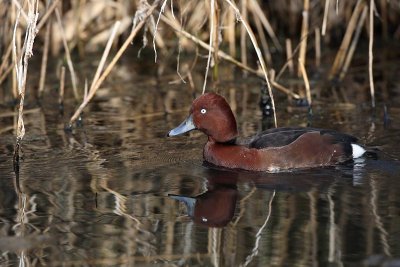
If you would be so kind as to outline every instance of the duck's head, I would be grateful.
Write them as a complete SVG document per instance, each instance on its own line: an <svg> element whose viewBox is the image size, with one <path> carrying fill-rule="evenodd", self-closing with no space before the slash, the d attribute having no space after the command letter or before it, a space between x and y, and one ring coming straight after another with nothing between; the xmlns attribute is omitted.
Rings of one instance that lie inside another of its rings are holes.
<svg viewBox="0 0 400 267"><path fill-rule="evenodd" d="M232 111L229 105L223 97L214 93L206 93L195 99L192 104L188 117L177 127L169 132L167 136L175 136L195 129L199 130L208 135L210 140L217 142L227 142L236 138L238 134L236 121Z"/></svg>

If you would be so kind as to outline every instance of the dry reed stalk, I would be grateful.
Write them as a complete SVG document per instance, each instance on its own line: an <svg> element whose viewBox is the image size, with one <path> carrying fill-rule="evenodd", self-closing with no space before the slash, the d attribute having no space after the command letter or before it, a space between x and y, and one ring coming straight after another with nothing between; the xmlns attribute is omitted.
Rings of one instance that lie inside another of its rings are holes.
<svg viewBox="0 0 400 267"><path fill-rule="evenodd" d="M163 22L167 24L169 26L180 36L184 36L203 48L209 50L211 49L213 52L213 47L210 47L208 44L187 32L187 31L183 30L181 25L175 20L173 20L164 16L162 16L162 18ZM256 70L238 61L221 50L218 51L218 56L227 61L249 72L258 76L263 77L263 74Z"/></svg>
<svg viewBox="0 0 400 267"><path fill-rule="evenodd" d="M21 42L22 44L22 36L21 29L16 27L17 28L14 28L12 43L13 47L12 60L15 67L15 62L19 61L18 60L17 55L21 54L22 47ZM17 99L19 95L18 90L17 72L17 68L13 67L12 78L12 94L14 99ZM16 13L15 17L15 21L17 21L18 13L18 12L15 8L15 13Z"/></svg>
<svg viewBox="0 0 400 267"><path fill-rule="evenodd" d="M286 49L287 61L287 65L289 69L289 71L293 76L294 72L293 55L292 48L292 44L290 39L288 37L286 40Z"/></svg>
<svg viewBox="0 0 400 267"><path fill-rule="evenodd" d="M195 92L196 87L195 86L191 72L189 71L187 75L188 77L190 87L192 92Z"/></svg>
<svg viewBox="0 0 400 267"><path fill-rule="evenodd" d="M47 10L46 12L41 18L37 26L38 31L42 28L47 21L50 16L57 6L59 0L53 0L50 6Z"/></svg>
<svg viewBox="0 0 400 267"><path fill-rule="evenodd" d="M246 29L244 25L242 23L240 30L240 45L241 57L241 61L244 65L248 65L247 54L247 38ZM247 17L248 13L247 10L248 6L247 1L249 0L241 0L240 3L241 3L242 17L243 19L247 21ZM243 75L245 76L248 74L245 72L243 72Z"/></svg>
<svg viewBox="0 0 400 267"><path fill-rule="evenodd" d="M374 32L374 14L375 4L374 0L370 0L369 13L369 31L370 29L369 36L369 81L370 85L371 103L372 107L375 108L375 92L373 76L373 52Z"/></svg>
<svg viewBox="0 0 400 267"><path fill-rule="evenodd" d="M11 55L13 45L10 43L5 53L2 58L2 62L0 66L0 86L14 67L12 63L13 62L9 62L9 59Z"/></svg>
<svg viewBox="0 0 400 267"><path fill-rule="evenodd" d="M183 9L181 12L181 22L184 23L186 28L192 29L196 31L202 31L202 29L207 22L208 18L208 14L206 5L206 1L189 1L184 4ZM191 11L196 10L195 13Z"/></svg>
<svg viewBox="0 0 400 267"><path fill-rule="evenodd" d="M153 48L155 56L155 62L157 62L157 55L156 42L157 36L158 27L160 19L162 13L164 13L166 5L168 0L164 0L163 4L161 6L159 14L157 21L154 26L154 31L152 32L153 36ZM165 46L161 39L160 39L162 43L160 44L164 47ZM152 31L152 28L150 28L150 31ZM171 0L171 4L172 4L172 0ZM144 42L146 42L145 40Z"/></svg>
<svg viewBox="0 0 400 267"><path fill-rule="evenodd" d="M323 18L322 31L322 36L325 36L326 32L328 17L330 2L330 0L325 0L325 5Z"/></svg>
<svg viewBox="0 0 400 267"><path fill-rule="evenodd" d="M38 91L39 93L39 97L41 97L43 93L44 89L45 81L46 77L46 73L48 57L49 48L50 40L50 33L51 25L49 22L46 26L45 40L44 43L43 54L40 73L39 87Z"/></svg>
<svg viewBox="0 0 400 267"><path fill-rule="evenodd" d="M212 50L213 52L213 47L210 47L208 44L182 29L182 26L175 20L173 20L165 16L161 16L161 20L173 29L179 36L183 36L189 39L195 43L196 44L207 50ZM262 74L258 71L238 61L232 57L221 50L218 51L218 56L227 61L230 62L243 69L258 76L263 77L263 74Z"/></svg>
<svg viewBox="0 0 400 267"><path fill-rule="evenodd" d="M275 80L276 73L274 69L272 69L269 71L269 75L271 83Z"/></svg>
<svg viewBox="0 0 400 267"><path fill-rule="evenodd" d="M293 51L292 53L291 51L292 56L287 60L278 73L276 77L276 81L278 81L283 74L286 69L290 63L292 61L293 61L294 56L296 55L299 50L303 40L306 37L303 37L303 38L296 47ZM295 65L293 63L293 62L291 64Z"/></svg>
<svg viewBox="0 0 400 267"><path fill-rule="evenodd" d="M8 67L0 77L0 85L1 85L8 75L14 68L14 67L12 64L9 66Z"/></svg>
<svg viewBox="0 0 400 267"><path fill-rule="evenodd" d="M339 12L339 0L336 0L336 13L338 16Z"/></svg>
<svg viewBox="0 0 400 267"><path fill-rule="evenodd" d="M250 2L250 7L255 16L254 15L255 19L259 19L273 42L278 51L282 51L282 47L270 23L258 2L255 0L249 0Z"/></svg>
<svg viewBox="0 0 400 267"><path fill-rule="evenodd" d="M93 89L89 93L87 101L84 101L78 108L73 115L70 120L70 128L72 125L76 120L79 116L84 108L93 96L102 83L109 74L113 68L124 52L131 43L139 31L144 25L146 22L147 18L151 16L153 12L158 5L161 0L156 0L153 5L148 8L146 12L140 15L140 21L132 31L110 63L102 74L98 79L97 82L92 85Z"/></svg>
<svg viewBox="0 0 400 267"><path fill-rule="evenodd" d="M235 29L235 15L233 10L232 9L228 9L228 16L227 20L228 20L227 32L229 47L229 54L233 57L237 56L236 55L236 48Z"/></svg>
<svg viewBox="0 0 400 267"><path fill-rule="evenodd" d="M271 82L271 85L283 92L289 96L290 96L296 99L300 99L301 98L300 95L295 93L291 90L280 84L276 81L275 80Z"/></svg>
<svg viewBox="0 0 400 267"><path fill-rule="evenodd" d="M185 79L183 77L180 72L180 59L181 51L182 49L180 39L178 42L178 52L177 57L176 72L179 77L181 82L186 83ZM170 83L171 85L171 82Z"/></svg>
<svg viewBox="0 0 400 267"><path fill-rule="evenodd" d="M320 67L321 59L321 38L320 31L319 27L316 27L315 30L315 64L317 68Z"/></svg>
<svg viewBox="0 0 400 267"><path fill-rule="evenodd" d="M257 30L261 43L266 60L266 61L268 65L272 65L272 57L269 48L268 44L260 19L254 13L254 20Z"/></svg>
<svg viewBox="0 0 400 267"><path fill-rule="evenodd" d="M310 5L309 0L304 0L304 4L303 8L302 17L303 17L301 31L301 42L299 54L299 58L298 59L300 63L298 67L298 71L297 74L298 76L302 75L301 65L305 65L306 63L307 42L308 38L307 39L309 28L309 7Z"/></svg>
<svg viewBox="0 0 400 267"><path fill-rule="evenodd" d="M15 23L13 34L13 55L15 67L16 78L17 78L19 102L17 125L16 134L16 142L13 161L14 169L16 171L18 170L19 166L20 148L21 142L25 134L25 130L23 118L24 104L24 100L25 96L27 75L28 66L28 62L29 58L33 55L33 46L35 38L37 33L36 29L37 21L39 15L38 10L38 1L36 0L26 2L28 5L28 22L25 35L24 44L21 50L19 55L17 54L16 39L16 33L20 18L21 13L21 9L19 9Z"/></svg>
<svg viewBox="0 0 400 267"><path fill-rule="evenodd" d="M161 20L173 29L178 35L183 36L189 39L198 45L208 50L213 48L201 40L182 29L182 27L177 21L164 16L162 16ZM221 50L218 51L218 56L227 61L251 73L260 77L265 78L265 74L248 66L237 60L232 57ZM278 86L280 87L275 87L284 93L295 98L300 98L298 95L283 87L284 86Z"/></svg>
<svg viewBox="0 0 400 267"><path fill-rule="evenodd" d="M343 66L339 75L339 81L342 81L345 76L347 72L354 54L360 35L363 26L367 15L368 7L364 6L361 16L356 27L356 28L353 39L351 43L344 62Z"/></svg>
<svg viewBox="0 0 400 267"><path fill-rule="evenodd" d="M71 117L70 122L71 125L79 116L84 108L94 96L100 85L99 80L101 76L100 75L105 65L106 60L110 50L113 42L118 31L118 29L120 25L120 21L117 21L114 25L113 30L112 28L111 34L104 51L98 67L97 69L90 88L88 93L87 88L87 82L85 82L85 95L83 100L81 104L75 112L73 116Z"/></svg>
<svg viewBox="0 0 400 267"><path fill-rule="evenodd" d="M12 44L10 43L6 51L2 57L2 62L0 66L0 77L3 76L6 68L7 68L8 70L9 66L7 66L9 62L9 57L11 56L12 48ZM12 63L9 64L12 65ZM1 81L0 83L1 85Z"/></svg>
<svg viewBox="0 0 400 267"><path fill-rule="evenodd" d="M299 64L301 72L304 82L306 90L306 95L308 103L308 106L310 106L312 105L311 92L310 85L306 70L304 65L299 59Z"/></svg>
<svg viewBox="0 0 400 267"><path fill-rule="evenodd" d="M351 38L356 27L358 19L360 15L365 4L366 3L362 0L358 0L351 17L347 27L346 32L343 39L340 47L337 53L333 64L329 74L329 79L331 80L336 77L338 73L342 68L351 40Z"/></svg>
<svg viewBox="0 0 400 267"><path fill-rule="evenodd" d="M87 79L85 79L84 88L84 93L83 102L87 101L88 93L88 84Z"/></svg>
<svg viewBox="0 0 400 267"><path fill-rule="evenodd" d="M249 36L257 55L258 60L264 75L265 81L267 85L268 91L271 98L271 103L274 115L274 123L275 127L278 127L277 121L276 114L275 104L271 86L268 78L266 65L254 34L247 22L242 16L239 11L239 10L234 3L229 0L225 0L235 11L237 16L239 17L242 24L245 28Z"/></svg>
<svg viewBox="0 0 400 267"><path fill-rule="evenodd" d="M25 22L29 23L30 18L28 16L23 9L23 8L17 0L12 0L13 4L16 6L17 10L20 10L21 14L23 17L25 21Z"/></svg>
<svg viewBox="0 0 400 267"><path fill-rule="evenodd" d="M179 79L174 81L170 81L169 84L177 84L181 82L186 83L185 79L188 78L189 80L189 84L191 88L193 93L195 92L195 87L193 81L192 75L191 73L195 67L197 63L199 53L198 52L198 47L196 47L196 50L195 57L189 68L186 63L185 65L184 63L184 67L183 69L186 74L183 77L180 72L181 67L180 66L180 55L182 47L181 46L181 39L178 43L178 50L177 61L176 72L179 77ZM182 36L178 36L179 39Z"/></svg>
<svg viewBox="0 0 400 267"><path fill-rule="evenodd" d="M120 21L116 21L118 22L115 22L113 29L112 29L110 37L108 41L105 49L102 56L101 60L97 69L90 88L90 91L93 91L95 87L95 85L98 81L101 73L104 67L105 63L113 42L120 26Z"/></svg>
<svg viewBox="0 0 400 267"><path fill-rule="evenodd" d="M216 23L214 13L215 15L215 0L210 0L211 4L210 5L210 26L209 43L209 47L213 47L213 49L215 49L213 45L214 44L214 40L213 40L215 36L214 37L215 25ZM209 49L205 74L203 85L202 94L206 93L205 92L207 81L208 73L210 65L212 52L215 52L215 50Z"/></svg>
<svg viewBox="0 0 400 267"><path fill-rule="evenodd" d="M179 25L176 20L172 20L164 16L160 19L173 29L178 34L187 38L191 40L195 43L206 49L214 49L201 40L182 29L182 26ZM218 51L218 56L227 61L251 73L260 77L265 77L263 73L249 67L238 61L221 50ZM280 91L285 94L294 98L299 99L300 97L298 94L294 93L290 90L279 84L274 82L273 86Z"/></svg>
<svg viewBox="0 0 400 267"><path fill-rule="evenodd" d="M59 25L60 30L64 48L68 67L70 72L74 96L77 101L80 98L78 93L76 75L74 69L68 45L66 40L64 28L62 24L60 13L58 9L56 7L55 12L56 16L58 25Z"/></svg>
<svg viewBox="0 0 400 267"><path fill-rule="evenodd" d="M65 68L63 65L61 68L59 91L59 97L58 102L61 109L63 107L64 97L65 78Z"/></svg>
<svg viewBox="0 0 400 267"><path fill-rule="evenodd" d="M18 88L16 74L16 70L14 66L12 69L12 95L14 100L18 98Z"/></svg>
<svg viewBox="0 0 400 267"><path fill-rule="evenodd" d="M214 30L213 45L212 45L214 49L213 49L211 66L213 67L213 79L214 81L218 81L219 77L218 73L219 59L218 55L220 39L220 12L218 4L218 1L214 1L214 21L216 22L214 25L215 29Z"/></svg>

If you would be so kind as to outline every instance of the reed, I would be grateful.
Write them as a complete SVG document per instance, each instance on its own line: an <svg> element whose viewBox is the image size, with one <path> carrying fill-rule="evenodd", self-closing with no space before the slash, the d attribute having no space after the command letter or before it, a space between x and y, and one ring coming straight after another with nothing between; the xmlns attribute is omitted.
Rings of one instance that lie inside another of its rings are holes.
<svg viewBox="0 0 400 267"><path fill-rule="evenodd" d="M293 75L294 71L293 57L292 44L290 39L288 37L286 40L286 49L287 65L291 74Z"/></svg>
<svg viewBox="0 0 400 267"><path fill-rule="evenodd" d="M43 94L43 93L45 86L46 75L47 67L48 56L50 43L50 34L51 24L47 24L46 26L46 30L44 43L42 60L40 73L39 88L39 96L40 98Z"/></svg>
<svg viewBox="0 0 400 267"><path fill-rule="evenodd" d="M299 55L298 62L299 60L298 72L298 76L301 76L303 73L302 67L306 64L306 59L307 43L309 31L309 10L310 4L309 0L304 0L304 5L302 15L302 23L300 39L301 41Z"/></svg>
<svg viewBox="0 0 400 267"><path fill-rule="evenodd" d="M79 107L71 118L70 121L70 125L77 120L84 108L89 102L93 97L98 89L101 83L100 81L99 83L100 76L105 64L105 62L109 53L113 42L117 32L120 25L121 24L118 20L115 24L104 52L94 77L90 88L88 92L87 87L86 85L85 88L85 92L82 104Z"/></svg>
<svg viewBox="0 0 400 267"><path fill-rule="evenodd" d="M302 61L299 58L299 63L301 74L303 78L306 90L306 98L309 106L311 106L312 102L311 95L311 89L310 84L306 70L304 65Z"/></svg>
<svg viewBox="0 0 400 267"><path fill-rule="evenodd" d="M66 59L67 61L67 65L69 69L71 78L72 86L75 99L77 100L79 99L79 95L77 85L77 80L74 68L71 57L70 51L65 37L65 33L64 28L62 24L60 13L56 7L55 12L57 20L57 21L62 38L62 43L65 50Z"/></svg>
<svg viewBox="0 0 400 267"><path fill-rule="evenodd" d="M332 79L336 78L342 67L344 63L345 58L348 51L349 46L351 42L353 34L355 30L357 21L360 15L365 4L366 3L362 0L358 0L353 12L350 20L348 25L340 47L336 55L335 60L332 67L330 71L329 78Z"/></svg>
<svg viewBox="0 0 400 267"><path fill-rule="evenodd" d="M375 108L375 91L373 73L373 53L374 33L374 14L375 4L374 0L370 0L369 11L369 46L368 55L369 61L368 59L369 80L370 85L371 103L372 107Z"/></svg>
<svg viewBox="0 0 400 267"><path fill-rule="evenodd" d="M61 112L63 109L64 102L65 78L65 68L66 67L62 66L60 76L59 94L59 97L58 102Z"/></svg>
<svg viewBox="0 0 400 267"><path fill-rule="evenodd" d="M27 26L26 26L24 42L22 47L17 48L16 35L17 37L17 30L22 12L22 6L18 10L13 35L13 54L17 83L19 101L17 125L16 130L16 141L14 153L14 170L18 171L19 163L21 142L25 134L25 129L23 116L24 112L24 102L25 98L28 64L30 58L33 54L33 46L36 35L36 29L38 17L38 0L32 0L27 2L28 7L27 22Z"/></svg>
<svg viewBox="0 0 400 267"><path fill-rule="evenodd" d="M320 67L321 63L321 36L320 29L321 28L317 27L315 29L315 65L317 68Z"/></svg>
<svg viewBox="0 0 400 267"><path fill-rule="evenodd" d="M206 89L208 73L211 61L212 52L217 52L215 45L214 47L214 42L216 27L216 23L217 23L215 19L215 0L211 0L210 9L210 27L209 46L210 48L212 47L213 49L209 49L208 48L209 52L208 54L204 81L203 85L202 94L204 94Z"/></svg>
<svg viewBox="0 0 400 267"><path fill-rule="evenodd" d="M364 6L361 16L356 27L356 29L355 33L344 61L342 69L339 75L339 81L343 80L349 68L352 59L355 52L362 28L365 22L366 17L367 15L368 7Z"/></svg>

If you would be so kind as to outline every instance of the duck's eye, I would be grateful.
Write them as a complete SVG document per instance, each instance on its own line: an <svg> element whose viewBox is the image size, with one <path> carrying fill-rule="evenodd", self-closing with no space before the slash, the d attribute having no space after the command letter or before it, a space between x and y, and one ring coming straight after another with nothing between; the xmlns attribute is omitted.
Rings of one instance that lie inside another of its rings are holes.
<svg viewBox="0 0 400 267"><path fill-rule="evenodd" d="M204 114L208 111L207 110L203 108L203 110L202 108L200 112L203 114Z"/></svg>

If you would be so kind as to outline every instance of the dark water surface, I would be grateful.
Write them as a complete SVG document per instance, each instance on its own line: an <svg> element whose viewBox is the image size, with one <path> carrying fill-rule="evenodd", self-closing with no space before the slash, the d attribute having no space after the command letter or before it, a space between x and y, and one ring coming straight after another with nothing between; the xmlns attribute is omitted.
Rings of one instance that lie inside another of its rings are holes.
<svg viewBox="0 0 400 267"><path fill-rule="evenodd" d="M204 164L202 160L202 147L206 140L202 134L193 132L185 136L166 138L166 133L181 122L186 115L191 101L191 95L186 86L170 86L162 90L156 86L137 82L129 93L119 88L127 85L116 83L107 90L103 90L85 112L83 126L72 133L64 132L65 117L60 117L55 106L27 109L26 122L27 133L23 143L23 158L18 178L12 170L13 136L13 117L4 110L0 119L0 266L125 266L380 266L385 263L400 267L400 123L400 108L394 104L389 107L390 122L384 124L382 102L373 113L367 100L358 104L333 104L328 100L314 105L312 126L336 129L359 137L361 143L379 150L378 159L366 158L350 164L329 168L270 174L223 170ZM240 132L248 136L262 129L262 119L258 109L259 83L254 81L246 85L227 83L221 85L221 90L235 109ZM295 108L288 110L283 103L277 112L280 126L307 125L306 109ZM189 201L191 217L187 215L187 207L169 194L197 197Z"/></svg>

